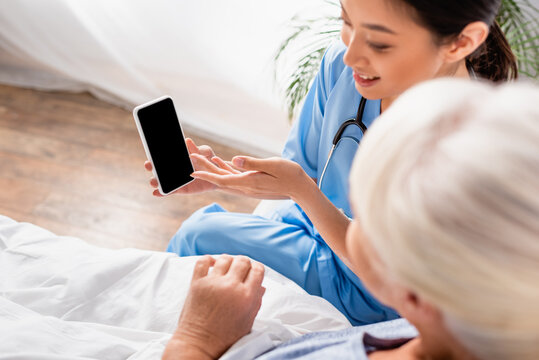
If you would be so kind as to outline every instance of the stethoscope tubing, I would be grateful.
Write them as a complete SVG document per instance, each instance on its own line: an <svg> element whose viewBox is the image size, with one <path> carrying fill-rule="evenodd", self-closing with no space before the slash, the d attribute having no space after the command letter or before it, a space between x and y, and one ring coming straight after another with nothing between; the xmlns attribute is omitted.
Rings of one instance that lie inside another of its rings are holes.
<svg viewBox="0 0 539 360"><path fill-rule="evenodd" d="M363 122L363 116L366 104L366 98L362 97L359 104L357 114L354 119L350 119L341 124L334 137L330 151L326 162L318 183L319 190L321 188L322 182L329 164L331 158L333 153L345 130L349 125L356 125L360 128L363 133L365 133L367 129L366 125Z"/></svg>
<svg viewBox="0 0 539 360"><path fill-rule="evenodd" d="M330 160L336 146L337 145L333 144L329 153L328 158L326 162L322 173L318 182L318 186L321 191L321 187L323 179L326 173L327 168L329 164L329 160Z"/></svg>

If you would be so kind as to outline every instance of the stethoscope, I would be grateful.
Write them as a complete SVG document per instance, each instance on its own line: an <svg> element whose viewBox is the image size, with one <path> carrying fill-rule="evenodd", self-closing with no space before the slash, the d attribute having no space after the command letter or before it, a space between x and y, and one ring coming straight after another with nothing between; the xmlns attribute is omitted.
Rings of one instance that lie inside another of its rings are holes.
<svg viewBox="0 0 539 360"><path fill-rule="evenodd" d="M345 129L351 125L357 126L360 130L363 136L367 130L366 126L363 122L363 116L366 104L366 98L362 97L359 104L356 117L351 119L349 119L342 123L336 133L333 139L332 144L328 157L321 175L318 184L319 189L321 189L323 179L326 173L326 171L332 157L333 153L339 142L342 139ZM359 139L358 142L359 145Z"/></svg>

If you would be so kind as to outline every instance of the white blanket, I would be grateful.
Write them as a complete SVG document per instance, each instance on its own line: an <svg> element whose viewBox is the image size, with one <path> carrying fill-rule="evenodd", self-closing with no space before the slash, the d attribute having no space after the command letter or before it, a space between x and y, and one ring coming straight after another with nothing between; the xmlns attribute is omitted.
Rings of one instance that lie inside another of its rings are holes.
<svg viewBox="0 0 539 360"><path fill-rule="evenodd" d="M173 254L132 249L115 250L96 247L76 238L58 236L35 225L17 222L0 215L0 359L158 359L175 328L189 285L195 258L180 258ZM343 329L350 326L346 318L322 298L309 295L294 283L268 268L263 285L267 288L260 311L255 321L252 332L243 338L221 358L226 359L245 359L252 358L279 343L308 332Z"/></svg>

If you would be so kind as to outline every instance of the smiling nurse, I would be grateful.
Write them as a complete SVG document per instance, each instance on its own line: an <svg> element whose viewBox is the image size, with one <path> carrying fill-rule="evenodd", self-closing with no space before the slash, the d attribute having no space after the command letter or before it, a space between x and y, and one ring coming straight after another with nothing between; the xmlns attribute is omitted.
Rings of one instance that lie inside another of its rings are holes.
<svg viewBox="0 0 539 360"><path fill-rule="evenodd" d="M344 239L352 214L348 200L348 179L353 158L364 132L358 126L348 126L334 144L335 134L345 121L353 119L367 128L405 90L422 81L438 77L483 78L493 81L503 81L517 77L514 57L495 19L501 0L463 0L441 1L419 0L342 0L342 42L337 42L327 50L318 73L307 96L301 113L291 131L281 158L259 159L243 156L235 157L231 163L219 159L207 145L199 147L189 140L188 145L196 170L193 175L197 180L178 190L178 194L193 193L216 189L264 199L291 199L267 217L227 212L216 203L199 210L186 220L170 242L168 250L182 256L225 253L246 255L271 267L293 280L310 293L324 297L345 314L353 324L365 324L395 318L399 314L380 303L366 290L360 280L349 268L349 260ZM156 179L151 179L151 185L157 187ZM146 163L146 169L151 170L151 163Z"/></svg>

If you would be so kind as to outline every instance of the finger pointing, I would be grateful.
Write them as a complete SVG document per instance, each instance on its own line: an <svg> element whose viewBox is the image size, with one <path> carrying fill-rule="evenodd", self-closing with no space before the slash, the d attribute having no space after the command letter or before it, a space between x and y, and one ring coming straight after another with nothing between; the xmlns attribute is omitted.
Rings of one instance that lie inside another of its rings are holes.
<svg viewBox="0 0 539 360"><path fill-rule="evenodd" d="M237 156L232 159L232 164L236 167L246 170L254 170L269 173L273 173L276 167L278 166L277 163L278 158L259 159L257 158L246 156Z"/></svg>
<svg viewBox="0 0 539 360"><path fill-rule="evenodd" d="M223 160L219 157L217 156L215 156L210 160L219 166L221 168L227 170L232 173L235 174L239 173L240 172L230 165L230 163Z"/></svg>

